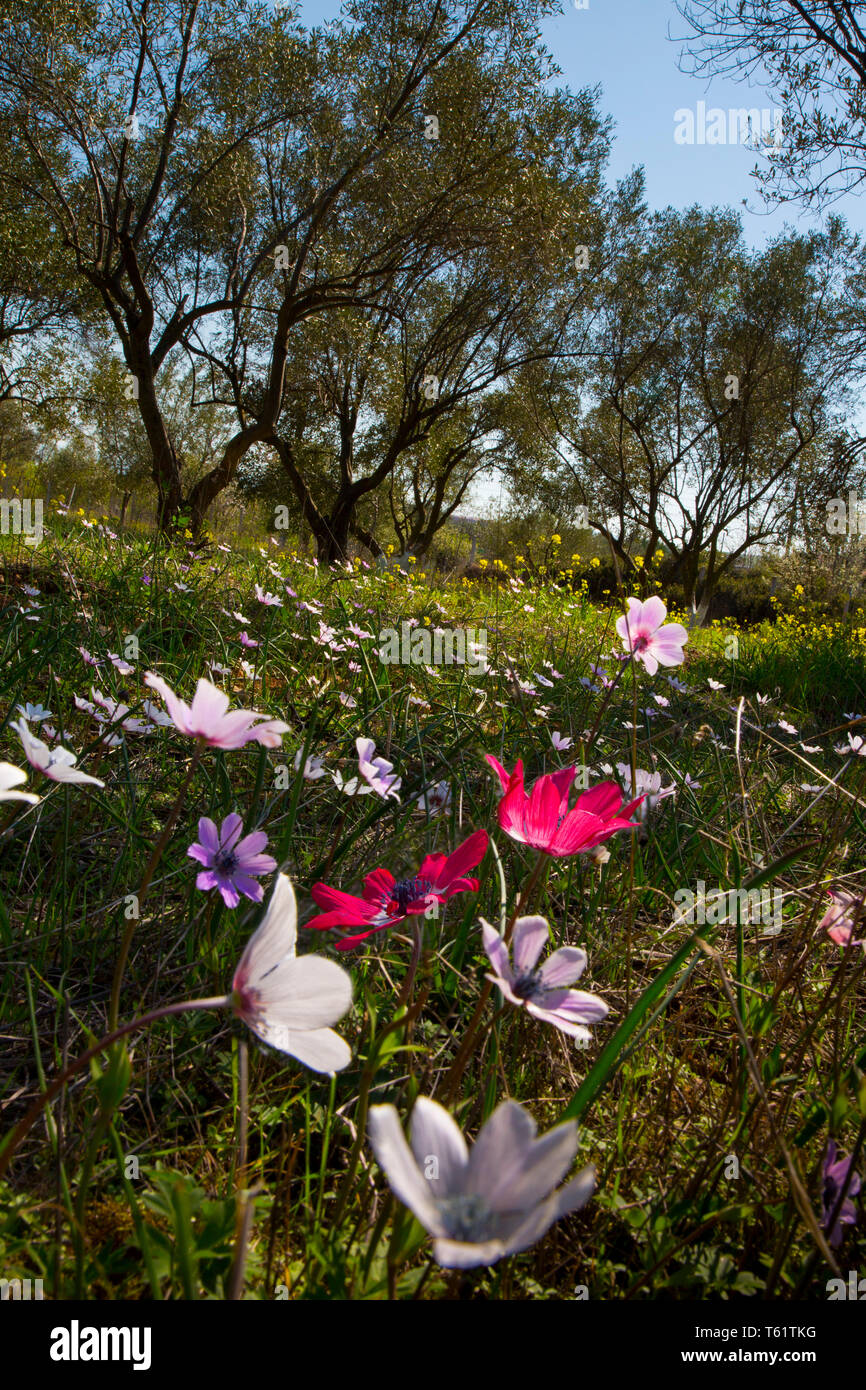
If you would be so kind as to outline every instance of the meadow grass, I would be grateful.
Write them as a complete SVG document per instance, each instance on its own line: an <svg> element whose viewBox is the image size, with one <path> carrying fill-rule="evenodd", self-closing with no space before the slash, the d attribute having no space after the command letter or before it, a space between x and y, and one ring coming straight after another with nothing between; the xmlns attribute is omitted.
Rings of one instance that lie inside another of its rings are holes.
<svg viewBox="0 0 866 1390"><path fill-rule="evenodd" d="M298 895L301 949L334 953L330 934L303 931L318 879L354 893L378 865L409 877L427 853L449 852L480 826L492 834L475 893L457 895L415 940L404 922L339 958L354 980L354 1008L338 1027L354 1057L333 1079L307 1071L223 1013L192 1013L159 1023L103 1054L66 1086L14 1154L1 1189L0 1266L6 1278L40 1275L53 1298L682 1298L739 1296L826 1298L827 1280L862 1263L863 1235L849 1225L833 1250L822 1227L822 1166L829 1138L860 1164L866 1121L863 950L838 947L819 926L830 884L862 893L866 758L837 751L866 710L866 635L859 622L809 625L807 614L740 631L720 626L692 633L674 685L629 663L611 695L597 683L593 663L617 673L616 601L595 607L578 581L462 583L354 564L328 572L274 544L243 554L212 547L199 554L60 520L37 548L11 537L0 541L0 759L26 766L12 724L19 704L42 702L61 740L104 788L28 779L39 805L0 807L0 980L2 1132L6 1134L53 1075L107 1031L112 978L126 925L136 922L119 1004L122 1020L186 997L224 994L261 909L197 890L188 851L200 818L242 814L246 833L260 827ZM470 1271L440 1269L421 1225L393 1198L363 1133L366 1105L392 1101L403 1117L419 1094L443 1101L471 1136L505 1096L528 1107L542 1131L568 1116L580 1120L580 1161L597 1169L594 1198L525 1253ZM636 833L614 836L603 855L544 860L497 827L500 790L483 754L535 777L577 762L593 784L616 774L616 763L657 772L676 792L652 807ZM549 919L553 945L583 946L590 962L581 983L611 1006L586 1048L485 991L479 917L503 928L532 877L530 909ZM188 699L213 662L230 700L288 723L282 748L206 749L190 776L191 742L171 727L140 737L75 706L95 689L141 718L148 669ZM378 634L405 621L487 631L489 671L381 663ZM775 895L773 920L684 922L676 893L751 888ZM402 779L399 798L347 796L332 779L357 773L355 738L369 735ZM146 862L175 809L177 816L137 919L132 915ZM424 789L446 782L451 801L440 815L417 806ZM326 775L306 781L303 760L320 757ZM256 584L282 598L281 608L257 601ZM461 1052L474 1014L478 1025L463 1070ZM552 730L574 739L567 752L552 748ZM122 675L109 651L135 668Z"/></svg>

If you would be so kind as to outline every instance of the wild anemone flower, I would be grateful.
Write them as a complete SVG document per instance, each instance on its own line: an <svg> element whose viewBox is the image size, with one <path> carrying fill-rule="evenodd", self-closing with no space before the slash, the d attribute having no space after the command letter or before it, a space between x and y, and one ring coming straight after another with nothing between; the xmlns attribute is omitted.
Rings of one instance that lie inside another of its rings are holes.
<svg viewBox="0 0 866 1390"><path fill-rule="evenodd" d="M264 831L255 831L240 840L243 823L240 814L232 813L223 820L219 831L213 819L202 817L199 821L199 841L189 846L187 854L206 867L197 875L196 886L200 891L218 888L227 907L234 908L239 904L241 894L256 902L262 901L264 894L263 887L254 881L254 876L272 872L277 866L276 860L269 855L261 853L269 841Z"/></svg>
<svg viewBox="0 0 866 1390"><path fill-rule="evenodd" d="M27 774L21 769L7 762L0 762L0 801L19 801L34 804L38 803L40 799L38 795L30 792L12 790L14 788L27 780Z"/></svg>
<svg viewBox="0 0 866 1390"><path fill-rule="evenodd" d="M513 969L509 955L509 948L498 932L482 918L481 922L484 948L496 973L486 976L512 1004L524 1008L536 1018L553 1025L570 1036L588 1040L591 1036L586 1024L599 1022L608 1014L608 1005L596 995L568 988L586 969L588 955L580 948L560 947L537 969L538 959L549 936L549 923L540 915L517 918L513 935Z"/></svg>
<svg viewBox="0 0 866 1390"><path fill-rule="evenodd" d="M393 765L381 756L375 757L375 745L372 739L358 737L355 742L358 758L358 770L360 775L344 780L342 773L338 771L332 773L332 779L338 790L350 796L368 795L374 792L384 799L392 796L399 801L398 792L402 779L393 774ZM357 702L349 695L341 691L340 700L349 707L355 707Z"/></svg>
<svg viewBox="0 0 866 1390"><path fill-rule="evenodd" d="M18 733L26 758L30 765L52 781L70 784L91 784L104 787L104 782L79 770L76 765L77 757L70 751L62 747L50 749L47 744L32 734L25 718L12 722L11 727Z"/></svg>
<svg viewBox="0 0 866 1390"><path fill-rule="evenodd" d="M848 744L838 744L834 745L836 752L844 756L851 755L866 756L866 739L858 735L854 735L849 732L847 736L848 738Z"/></svg>
<svg viewBox="0 0 866 1390"><path fill-rule="evenodd" d="M688 640L688 633L680 623L663 624L668 610L660 597L654 596L643 602L635 597L628 597L628 612L617 619L616 629L625 646L634 659L643 663L649 675L654 675L659 666L677 666L684 660L683 647Z"/></svg>
<svg viewBox="0 0 866 1390"><path fill-rule="evenodd" d="M135 734L151 733L153 725L131 716L130 707L116 701L91 686L92 703L74 697L76 706L92 714L99 723L120 724L125 731ZM101 707L105 714L99 713L95 706Z"/></svg>
<svg viewBox="0 0 866 1390"><path fill-rule="evenodd" d="M621 789L613 782L604 782L578 796L574 806L569 809L569 793L578 769L573 767L539 777L528 794L524 788L523 762L519 760L510 775L494 756L487 754L486 759L499 778L504 794L498 806L497 817L501 829L513 839L557 857L590 851L620 831L638 828L628 818L644 799L640 796L624 805Z"/></svg>
<svg viewBox="0 0 866 1390"><path fill-rule="evenodd" d="M661 784L662 778L658 771L652 773L636 767L633 780L631 765L617 761L616 768L618 777L629 793L641 795L644 799L639 809L639 814L642 821L646 820L649 812L661 801L675 794L676 786L672 784L664 789ZM608 771L608 768L603 766L602 771Z"/></svg>
<svg viewBox="0 0 866 1390"><path fill-rule="evenodd" d="M596 1174L591 1166L584 1167L567 1185L555 1190L573 1162L579 1144L576 1122L563 1122L538 1139L532 1115L513 1100L501 1103L480 1130L470 1154L460 1129L446 1110L433 1100L420 1096L412 1111L410 1148L393 1105L372 1106L368 1121L368 1136L377 1159L395 1193L434 1238L434 1259L444 1268L468 1268L489 1264L534 1245L560 1217L584 1206L592 1194Z"/></svg>
<svg viewBox="0 0 866 1390"><path fill-rule="evenodd" d="M863 894L852 893L846 889L828 889L828 894L832 901L830 906L818 924L819 928L826 931L831 939L839 946L860 945L866 950L866 940L854 938L855 927L862 924L863 914Z"/></svg>
<svg viewBox="0 0 866 1390"><path fill-rule="evenodd" d="M450 810L452 795L451 788L448 782L443 780L436 783L426 788L417 799L416 806L419 811L425 812L431 817L445 814Z"/></svg>
<svg viewBox="0 0 866 1390"><path fill-rule="evenodd" d="M108 652L108 658L120 675L132 675L136 667L127 661L117 653Z"/></svg>
<svg viewBox="0 0 866 1390"><path fill-rule="evenodd" d="M834 1140L829 1140L823 1167L822 1208L822 1226L827 1230L844 1188L846 1194L832 1227L828 1232L828 1243L835 1249L841 1242L843 1236L842 1225L856 1225L857 1212L853 1199L860 1193L861 1181L859 1174L851 1172L852 1158L837 1158L838 1151Z"/></svg>
<svg viewBox="0 0 866 1390"><path fill-rule="evenodd" d="M349 950L379 931L389 928L405 918L426 913L433 904L441 904L457 893L478 890L478 879L465 876L468 870L477 866L486 852L489 838L486 831L479 829L447 857L443 854L427 855L414 878L398 880L386 868L378 868L364 878L363 897L351 895L321 882L314 885L311 891L316 905L327 910L305 923L307 927L316 929L345 928L362 928L336 943L337 950Z"/></svg>
<svg viewBox="0 0 866 1390"><path fill-rule="evenodd" d="M282 606L282 600L274 594L264 591L261 585L255 583L255 590L256 596L259 602L266 606Z"/></svg>
<svg viewBox="0 0 866 1390"><path fill-rule="evenodd" d="M323 765L323 759L318 756L308 756L304 762L303 775L304 779L310 781L317 780L326 775L326 770ZM295 771L300 770L302 751L300 748L295 755L293 767Z"/></svg>
<svg viewBox="0 0 866 1390"><path fill-rule="evenodd" d="M149 671L145 676L145 683L163 698L176 728L183 733L202 740L208 745L226 750L240 748L253 741L270 748L281 746L282 734L288 732L289 726L281 721L265 717L254 711L245 709L229 710L229 697L204 678L200 678L191 705L187 704L177 696L163 679Z"/></svg>
<svg viewBox="0 0 866 1390"><path fill-rule="evenodd" d="M297 907L291 880L281 872L276 882L264 919L248 943L233 978L230 1004L236 1014L266 1043L293 1056L313 1070L332 1073L345 1067L351 1059L350 1047L330 1027L350 1009L353 985L347 972L335 962L314 954L296 957Z"/></svg>
<svg viewBox="0 0 866 1390"><path fill-rule="evenodd" d="M356 738L356 746L360 776L368 783L368 788L384 798L392 796L399 801L398 791L401 785L401 778L393 776L393 764L382 757L374 757L375 747L374 740L367 738Z"/></svg>
<svg viewBox="0 0 866 1390"><path fill-rule="evenodd" d="M25 705L19 704L16 707L22 716L30 723L39 723L52 717L52 712L48 709L44 708L40 703L34 705L28 701Z"/></svg>

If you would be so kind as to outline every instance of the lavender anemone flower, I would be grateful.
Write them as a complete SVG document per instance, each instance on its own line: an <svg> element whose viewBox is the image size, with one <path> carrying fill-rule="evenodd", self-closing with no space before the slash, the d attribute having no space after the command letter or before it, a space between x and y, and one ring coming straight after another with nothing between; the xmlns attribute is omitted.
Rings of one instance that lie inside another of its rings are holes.
<svg viewBox="0 0 866 1390"><path fill-rule="evenodd" d="M434 1259L445 1268L466 1268L492 1264L503 1257L529 1248L561 1217L584 1206L593 1192L595 1174L591 1166L584 1167L569 1183L555 1191L571 1165L578 1148L577 1123L568 1120L537 1139L535 1122L525 1109L510 1099L500 1104L481 1129L470 1154L460 1129L446 1110L431 1099L419 1097L412 1111L410 1148L393 1105L373 1106L369 1112L368 1135L377 1159L395 1193L434 1238Z"/></svg>
<svg viewBox="0 0 866 1390"><path fill-rule="evenodd" d="M549 925L543 917L528 916L517 919L513 937L513 969L506 943L496 930L482 918L483 945L496 974L486 976L512 1004L523 1007L536 1018L553 1025L568 1035L588 1041L591 1036L586 1024L602 1021L608 1012L608 1005L596 995L568 988L583 972L587 963L586 952L576 947L562 947L552 953L538 970L537 962L549 934Z"/></svg>
<svg viewBox="0 0 866 1390"><path fill-rule="evenodd" d="M375 756L375 747L374 740L370 738L356 738L359 771L362 777L368 784L368 788L361 788L362 792L369 789L385 799L392 796L399 801L398 791L401 785L401 779L393 774L393 764L381 756Z"/></svg>
<svg viewBox="0 0 866 1390"><path fill-rule="evenodd" d="M201 890L218 888L227 907L234 908L239 904L241 892L252 901L261 902L265 893L262 886L254 881L254 876L272 872L277 866L276 860L269 855L261 853L268 841L264 831L255 831L239 840L243 823L240 814L232 813L223 820L219 831L214 821L207 817L199 819L199 841L188 848L187 854L205 866L196 878L196 887Z"/></svg>

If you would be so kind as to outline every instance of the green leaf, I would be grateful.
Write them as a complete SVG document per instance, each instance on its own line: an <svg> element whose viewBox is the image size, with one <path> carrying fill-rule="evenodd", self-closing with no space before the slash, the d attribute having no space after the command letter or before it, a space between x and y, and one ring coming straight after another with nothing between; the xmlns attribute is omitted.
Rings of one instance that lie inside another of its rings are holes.
<svg viewBox="0 0 866 1390"><path fill-rule="evenodd" d="M103 1070L95 1057L90 1061L90 1068L99 1098L101 1110L107 1114L112 1113L117 1107L128 1089L131 1078L131 1063L127 1049L124 1043L113 1047L109 1054L109 1061Z"/></svg>

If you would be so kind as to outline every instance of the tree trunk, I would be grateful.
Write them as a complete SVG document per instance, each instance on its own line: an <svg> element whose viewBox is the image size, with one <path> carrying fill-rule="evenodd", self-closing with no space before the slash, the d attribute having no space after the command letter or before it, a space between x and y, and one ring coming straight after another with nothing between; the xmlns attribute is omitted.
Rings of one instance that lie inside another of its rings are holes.
<svg viewBox="0 0 866 1390"><path fill-rule="evenodd" d="M169 535L174 531L176 518L182 506L182 491L178 460L157 399L149 350L146 341L143 346L133 342L127 355L127 364L136 386L139 411L151 451L152 463L152 475L158 491L157 512L157 525L161 533Z"/></svg>
<svg viewBox="0 0 866 1390"><path fill-rule="evenodd" d="M690 629L703 627L706 623L712 596L708 590L705 590L698 602L693 594L691 601L691 618L689 624Z"/></svg>
<svg viewBox="0 0 866 1390"><path fill-rule="evenodd" d="M233 480L239 463L252 445L262 437L257 429L240 430L227 443L220 462L193 487L188 500L190 512L190 528L195 538L199 537L207 511L214 500Z"/></svg>
<svg viewBox="0 0 866 1390"><path fill-rule="evenodd" d="M344 562L347 557L351 518L348 512L334 514L329 518L325 528L316 532L318 560L321 564L334 565Z"/></svg>
<svg viewBox="0 0 866 1390"><path fill-rule="evenodd" d="M350 528L351 532L369 551L376 559L385 553L379 544L374 535L359 523L353 522Z"/></svg>

